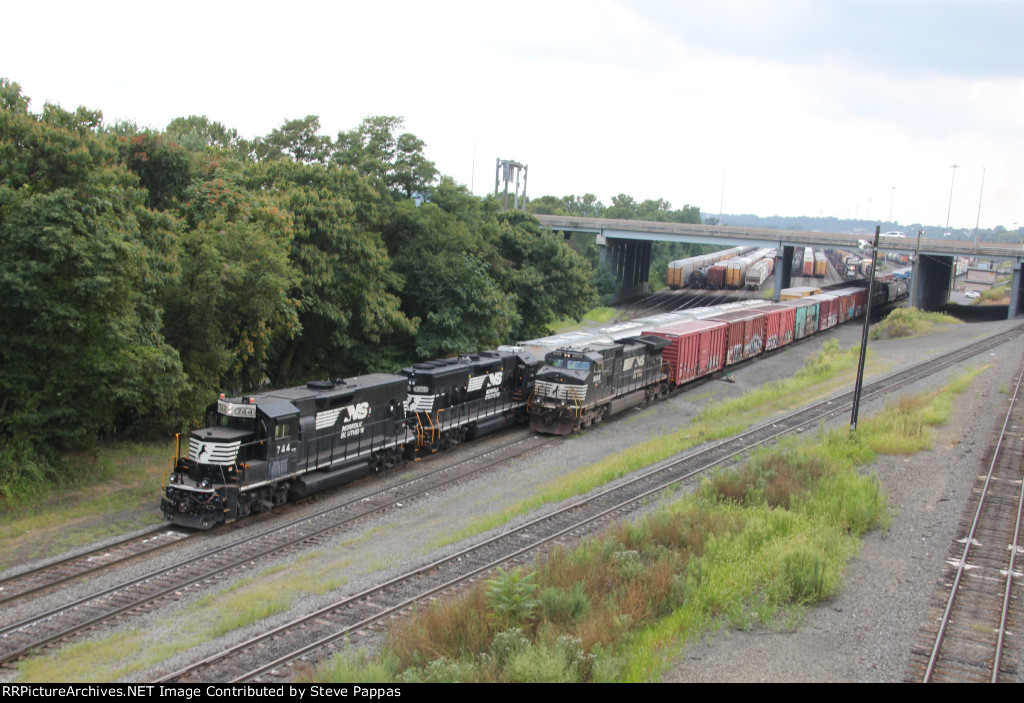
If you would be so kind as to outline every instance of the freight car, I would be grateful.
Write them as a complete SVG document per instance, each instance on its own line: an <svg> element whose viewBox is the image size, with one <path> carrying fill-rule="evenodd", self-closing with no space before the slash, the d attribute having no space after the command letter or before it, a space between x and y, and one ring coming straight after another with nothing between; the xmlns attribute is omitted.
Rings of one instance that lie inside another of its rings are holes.
<svg viewBox="0 0 1024 703"><path fill-rule="evenodd" d="M745 280L745 286L747 290L758 290L764 282L773 271L774 265L774 259L770 258L763 258L756 262L748 269Z"/></svg>
<svg viewBox="0 0 1024 703"><path fill-rule="evenodd" d="M814 262L813 275L817 278L824 278L827 274L827 258L823 252L815 252L814 257Z"/></svg>
<svg viewBox="0 0 1024 703"><path fill-rule="evenodd" d="M722 261L726 261L738 256L742 256L752 251L752 247L735 247L720 251L673 261L668 264L666 276L666 284L673 290L692 284L692 277L694 272L706 269Z"/></svg>
<svg viewBox="0 0 1024 703"><path fill-rule="evenodd" d="M801 272L804 277L811 277L815 274L814 265L814 250L807 246L804 250Z"/></svg>

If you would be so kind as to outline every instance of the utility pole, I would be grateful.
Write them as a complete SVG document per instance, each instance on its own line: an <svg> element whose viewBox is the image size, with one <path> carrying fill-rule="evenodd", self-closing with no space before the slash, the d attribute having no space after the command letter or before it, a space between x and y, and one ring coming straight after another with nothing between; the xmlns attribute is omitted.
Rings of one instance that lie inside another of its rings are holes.
<svg viewBox="0 0 1024 703"><path fill-rule="evenodd" d="M876 256L878 248L880 232L880 226L876 225L875 237L870 251L871 259L871 267L864 320L858 368L855 386L850 431L855 432L857 424L863 381L863 377L873 296L875 273Z"/></svg>

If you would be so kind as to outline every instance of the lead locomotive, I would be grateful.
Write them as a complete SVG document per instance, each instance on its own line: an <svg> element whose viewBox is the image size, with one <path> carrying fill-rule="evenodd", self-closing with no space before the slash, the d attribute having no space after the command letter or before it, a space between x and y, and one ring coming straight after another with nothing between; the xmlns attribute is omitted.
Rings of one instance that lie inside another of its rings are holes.
<svg viewBox="0 0 1024 703"><path fill-rule="evenodd" d="M207 427L188 433L188 455L183 457L180 436L178 454L160 507L167 519L181 526L208 528L347 482L399 463L413 436L406 422L405 402L408 379L399 375L373 374L350 379L311 382L304 386L243 397L222 398L207 410Z"/></svg>

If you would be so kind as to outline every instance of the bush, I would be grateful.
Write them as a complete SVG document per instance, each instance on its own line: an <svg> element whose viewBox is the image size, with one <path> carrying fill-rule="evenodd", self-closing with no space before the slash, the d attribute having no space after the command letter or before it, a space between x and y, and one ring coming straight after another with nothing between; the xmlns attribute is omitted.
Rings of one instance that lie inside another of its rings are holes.
<svg viewBox="0 0 1024 703"><path fill-rule="evenodd" d="M498 574L495 578L488 581L488 605L494 614L509 622L524 622L530 619L538 604L537 600L534 596L538 587L534 581L536 573L532 572L524 575L518 567L509 572L499 568Z"/></svg>

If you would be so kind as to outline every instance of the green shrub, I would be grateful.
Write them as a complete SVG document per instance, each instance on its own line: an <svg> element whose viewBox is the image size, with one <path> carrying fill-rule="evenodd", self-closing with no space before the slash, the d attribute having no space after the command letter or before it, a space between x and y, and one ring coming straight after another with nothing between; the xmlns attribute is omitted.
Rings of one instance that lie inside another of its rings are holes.
<svg viewBox="0 0 1024 703"><path fill-rule="evenodd" d="M538 604L535 594L537 590L537 586L535 582L536 573L532 572L525 574L518 568L508 571L499 568L497 576L488 581L487 597L488 605L493 613L508 622L524 622L530 619Z"/></svg>
<svg viewBox="0 0 1024 703"><path fill-rule="evenodd" d="M576 582L568 593L556 587L548 587L542 590L539 597L540 614L543 619L555 624L567 624L578 620L589 612L591 605L582 582Z"/></svg>

